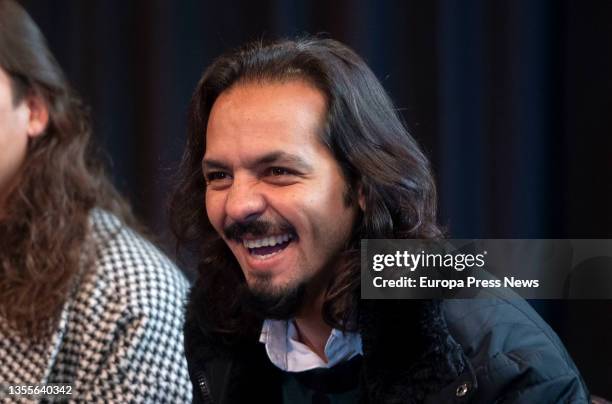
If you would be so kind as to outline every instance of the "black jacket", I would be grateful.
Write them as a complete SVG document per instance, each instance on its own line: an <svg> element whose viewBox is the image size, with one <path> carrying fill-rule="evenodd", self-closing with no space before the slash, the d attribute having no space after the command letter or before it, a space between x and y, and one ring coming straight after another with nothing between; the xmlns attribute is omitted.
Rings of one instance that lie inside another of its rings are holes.
<svg viewBox="0 0 612 404"><path fill-rule="evenodd" d="M359 324L364 354L360 382L361 403L587 403L589 394L577 369L557 336L524 300L515 297L489 296L490 298L417 301L411 300L361 300ZM197 313L202 298L195 287L189 300L185 330L185 347L191 380L194 386L194 402L223 404L238 403L280 403L280 372L268 359L264 346L255 339L228 347L216 342L214 338L204 337L207 324L199 324Z"/></svg>

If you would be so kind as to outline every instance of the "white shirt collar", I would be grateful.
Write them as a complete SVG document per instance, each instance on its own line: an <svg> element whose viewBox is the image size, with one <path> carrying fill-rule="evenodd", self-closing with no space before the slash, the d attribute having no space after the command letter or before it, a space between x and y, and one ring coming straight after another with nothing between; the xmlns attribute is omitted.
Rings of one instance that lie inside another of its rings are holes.
<svg viewBox="0 0 612 404"><path fill-rule="evenodd" d="M277 320L264 320L259 342L264 343L269 358L273 364L282 370L292 372L299 372L317 368L327 368L332 367L357 355L362 355L361 337L358 333L342 332L333 328L325 346L325 352L328 362L326 363L306 345L298 341L298 333L293 321Z"/></svg>

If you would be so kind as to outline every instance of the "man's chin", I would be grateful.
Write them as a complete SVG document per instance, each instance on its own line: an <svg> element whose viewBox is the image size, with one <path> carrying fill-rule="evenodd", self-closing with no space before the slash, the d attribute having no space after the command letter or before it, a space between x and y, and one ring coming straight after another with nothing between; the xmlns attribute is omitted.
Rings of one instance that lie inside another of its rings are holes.
<svg viewBox="0 0 612 404"><path fill-rule="evenodd" d="M260 318L267 319L285 320L293 318L302 304L306 288L305 283L300 283L294 286L277 287L267 283L263 284L259 283L251 286L243 288L242 297L245 306Z"/></svg>

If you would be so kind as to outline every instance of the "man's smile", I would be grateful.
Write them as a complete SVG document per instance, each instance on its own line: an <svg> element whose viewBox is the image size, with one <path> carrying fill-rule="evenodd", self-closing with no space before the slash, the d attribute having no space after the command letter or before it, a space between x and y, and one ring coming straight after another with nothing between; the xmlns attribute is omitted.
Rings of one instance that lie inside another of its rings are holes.
<svg viewBox="0 0 612 404"><path fill-rule="evenodd" d="M252 239L242 239L243 245L248 251L248 253L256 258L263 260L277 254L286 248L296 237L288 233L279 235Z"/></svg>
<svg viewBox="0 0 612 404"><path fill-rule="evenodd" d="M258 272L277 273L294 267L296 261L295 250L292 246L298 244L298 237L290 233L270 236L236 240L234 246L236 254L242 257L243 262L246 266L243 270Z"/></svg>

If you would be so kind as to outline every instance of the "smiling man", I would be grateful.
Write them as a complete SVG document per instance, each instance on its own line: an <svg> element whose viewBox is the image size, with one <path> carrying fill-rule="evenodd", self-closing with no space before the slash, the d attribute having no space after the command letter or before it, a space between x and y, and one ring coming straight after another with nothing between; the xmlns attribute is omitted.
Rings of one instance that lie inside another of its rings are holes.
<svg viewBox="0 0 612 404"><path fill-rule="evenodd" d="M200 255L199 276L188 301L185 346L196 402L221 403L265 402L269 403L356 402L389 403L469 401L487 403L499 400L526 402L587 402L588 393L572 361L554 333L525 302L498 300L363 301L359 299L359 243L362 238L435 238L443 235L436 223L436 195L428 161L402 125L385 91L364 62L351 50L334 40L309 38L268 44L255 43L220 57L207 69L192 98L189 135L178 189L173 202L175 231L181 242L197 246Z"/></svg>
<svg viewBox="0 0 612 404"><path fill-rule="evenodd" d="M310 303L322 302L324 286L329 283L333 267L338 265L339 252L345 250L358 212L357 206L346 202L343 191L346 187L341 169L331 153L318 139L326 109L326 100L322 93L305 81L295 80L290 82L270 84L252 83L238 86L220 95L212 109L208 123L206 152L203 161L203 172L207 183L206 202L207 214L216 232L222 235L242 269L253 300L276 317L295 314L305 292ZM323 338L312 328L316 323L316 313L300 313L299 329L307 340ZM307 304L300 308L306 310L321 304ZM321 330L323 334L329 334L329 330Z"/></svg>

